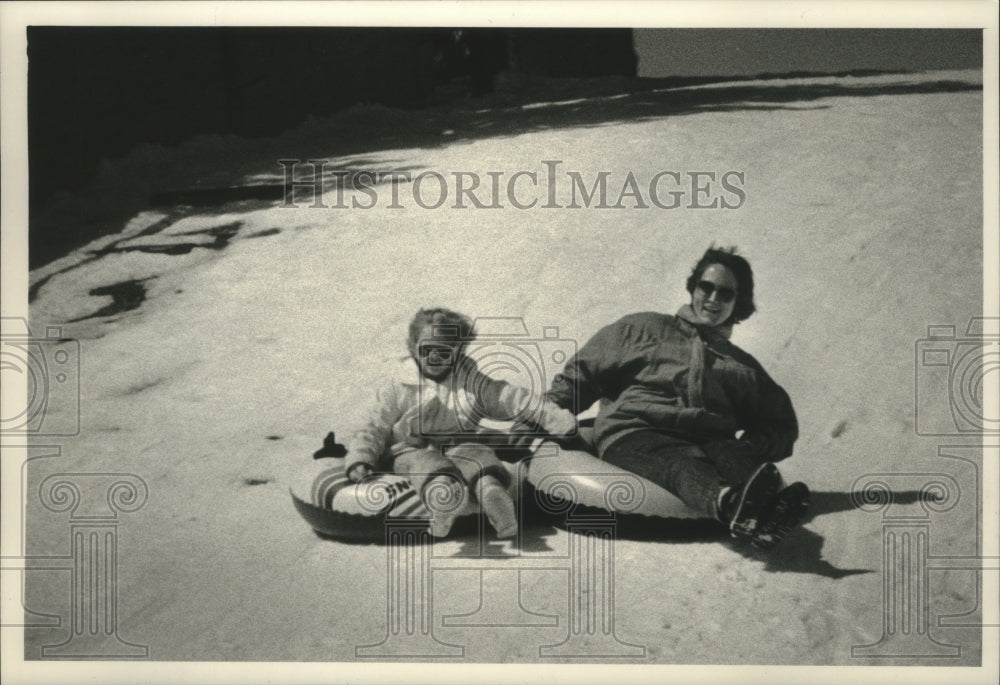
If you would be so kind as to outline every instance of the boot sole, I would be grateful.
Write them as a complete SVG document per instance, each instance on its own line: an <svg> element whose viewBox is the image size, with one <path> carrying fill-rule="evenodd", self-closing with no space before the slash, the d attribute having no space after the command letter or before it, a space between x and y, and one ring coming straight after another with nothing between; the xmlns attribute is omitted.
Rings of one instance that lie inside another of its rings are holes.
<svg viewBox="0 0 1000 685"><path fill-rule="evenodd" d="M455 479L438 477L431 481L426 485L422 494L424 503L431 515L430 528L430 533L433 537L440 538L446 537L450 532L459 513L465 507L466 494L464 486Z"/></svg>
<svg viewBox="0 0 1000 685"><path fill-rule="evenodd" d="M513 502L507 492L501 487L488 488L483 494L480 504L495 531L498 538L508 538L516 535L518 528L516 513Z"/></svg>
<svg viewBox="0 0 1000 685"><path fill-rule="evenodd" d="M764 512L766 507L778 493L781 482L781 477L775 465L771 463L765 463L758 468L743 487L730 523L730 530L733 537L751 537L758 526L761 516Z"/></svg>
<svg viewBox="0 0 1000 685"><path fill-rule="evenodd" d="M779 493L773 510L752 537L751 544L756 548L766 550L771 549L783 541L792 530L799 526L807 513L810 502L810 494L807 486L803 483L797 482L787 487Z"/></svg>

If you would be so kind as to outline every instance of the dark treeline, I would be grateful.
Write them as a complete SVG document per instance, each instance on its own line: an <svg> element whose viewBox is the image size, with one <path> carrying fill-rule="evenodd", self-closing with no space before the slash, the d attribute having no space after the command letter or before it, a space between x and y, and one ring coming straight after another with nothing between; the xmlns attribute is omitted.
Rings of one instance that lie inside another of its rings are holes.
<svg viewBox="0 0 1000 685"><path fill-rule="evenodd" d="M562 29L100 27L28 27L29 160L32 208L56 191L80 189L91 176L101 158L117 158L139 143L173 144L202 133L234 134L248 137L273 135L304 121L309 115L323 116L361 102L417 109L434 101L435 90L446 84L475 96L492 90L497 74L504 70L553 77L635 75L637 62L630 30Z"/></svg>

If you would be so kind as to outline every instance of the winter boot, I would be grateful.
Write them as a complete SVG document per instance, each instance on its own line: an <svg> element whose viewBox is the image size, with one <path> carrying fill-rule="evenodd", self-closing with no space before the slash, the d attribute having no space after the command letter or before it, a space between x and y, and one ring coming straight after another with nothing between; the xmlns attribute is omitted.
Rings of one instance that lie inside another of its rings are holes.
<svg viewBox="0 0 1000 685"><path fill-rule="evenodd" d="M777 494L782 483L780 474L773 463L765 463L756 470L741 488L732 488L723 497L719 509L719 517L722 522L727 524L733 537L747 539L751 539L762 517L767 513Z"/></svg>
<svg viewBox="0 0 1000 685"><path fill-rule="evenodd" d="M467 500L467 490L465 484L455 476L442 474L434 477L425 484L421 494L423 502L431 514L430 532L433 537L443 538L449 534L455 520L465 507Z"/></svg>
<svg viewBox="0 0 1000 685"><path fill-rule="evenodd" d="M494 476L487 475L480 478L477 484L477 493L480 504L490 523L495 530L498 538L507 538L512 537L517 533L518 525L514 503L506 489Z"/></svg>
<svg viewBox="0 0 1000 685"><path fill-rule="evenodd" d="M777 495L772 508L763 518L752 535L751 544L755 547L762 549L770 549L778 544L796 527L801 523L807 512L810 501L810 493L808 488L804 483L796 482L781 490Z"/></svg>

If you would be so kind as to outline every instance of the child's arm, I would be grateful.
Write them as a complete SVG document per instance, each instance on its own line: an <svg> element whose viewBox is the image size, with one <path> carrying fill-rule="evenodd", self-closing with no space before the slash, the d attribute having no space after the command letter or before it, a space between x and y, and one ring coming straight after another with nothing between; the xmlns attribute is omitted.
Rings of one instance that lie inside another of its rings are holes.
<svg viewBox="0 0 1000 685"><path fill-rule="evenodd" d="M402 413L400 407L399 388L397 383L387 382L377 390L375 401L363 425L353 433L348 443L348 450L345 462L345 471L348 478L355 483L375 470L384 455L388 452L391 445L393 425L398 421Z"/></svg>
<svg viewBox="0 0 1000 685"><path fill-rule="evenodd" d="M503 417L520 416L525 423L531 424L554 436L574 435L577 425L575 416L571 411L561 408L553 402L522 387L513 385L503 381L483 376L486 380L479 383L480 393L479 400L483 406L484 413L491 417Z"/></svg>

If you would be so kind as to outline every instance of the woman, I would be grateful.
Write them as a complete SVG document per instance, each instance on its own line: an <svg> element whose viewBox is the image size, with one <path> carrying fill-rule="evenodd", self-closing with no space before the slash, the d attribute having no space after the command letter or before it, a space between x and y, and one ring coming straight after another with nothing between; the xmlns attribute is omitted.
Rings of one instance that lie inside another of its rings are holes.
<svg viewBox="0 0 1000 685"><path fill-rule="evenodd" d="M803 519L808 503L809 489L800 482L781 489L782 479L773 463L789 457L799 429L790 399L754 358L728 341L734 325L748 318L754 312L752 267L733 249L712 248L706 251L686 281L691 300L673 316L651 312L629 315L599 331L585 344L556 377L547 397L576 414L601 400L595 427L596 448L600 457L665 487L692 509L726 523L734 537L747 539L757 547L772 547Z"/></svg>

